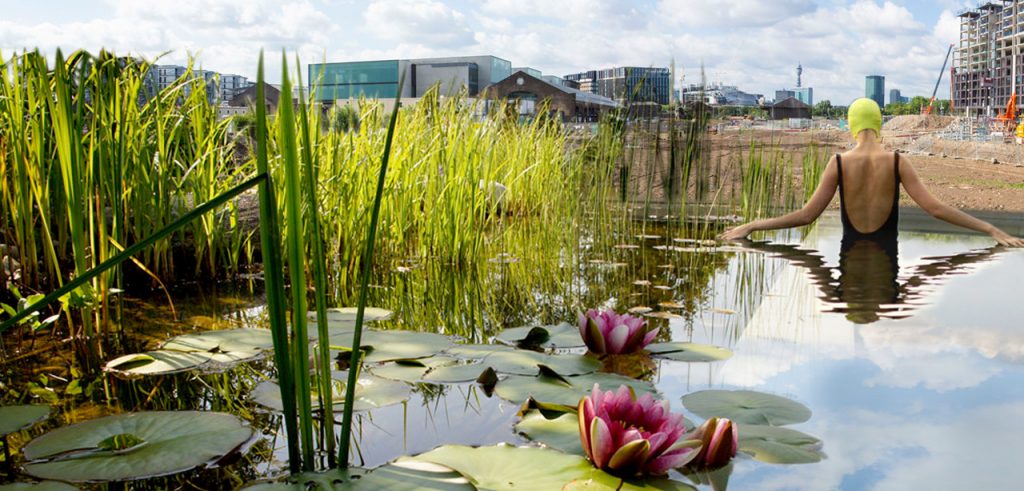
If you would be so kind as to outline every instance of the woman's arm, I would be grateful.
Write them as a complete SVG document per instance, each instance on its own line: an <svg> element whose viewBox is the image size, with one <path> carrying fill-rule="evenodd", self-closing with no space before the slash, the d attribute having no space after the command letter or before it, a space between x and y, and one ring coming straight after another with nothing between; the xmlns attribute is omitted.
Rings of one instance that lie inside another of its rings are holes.
<svg viewBox="0 0 1024 491"><path fill-rule="evenodd" d="M817 188L809 200L801 209L779 217L755 221L728 230L717 237L722 240L735 240L746 238L750 233L760 230L770 230L795 227L809 224L818 218L832 200L838 186L838 171L834 155L825 168L822 178Z"/></svg>
<svg viewBox="0 0 1024 491"><path fill-rule="evenodd" d="M987 234L994 238L1000 245L1015 247L1024 247L1024 240L1012 236L989 223L971 216L938 200L926 188L908 159L901 155L900 170L900 176L904 188L910 196L921 208L934 217L952 224Z"/></svg>

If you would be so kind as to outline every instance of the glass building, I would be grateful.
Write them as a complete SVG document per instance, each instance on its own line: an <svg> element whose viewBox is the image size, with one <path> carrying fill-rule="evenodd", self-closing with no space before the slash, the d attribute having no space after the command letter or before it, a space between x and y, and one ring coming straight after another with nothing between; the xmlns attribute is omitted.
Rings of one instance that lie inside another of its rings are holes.
<svg viewBox="0 0 1024 491"><path fill-rule="evenodd" d="M617 101L621 103L632 102L653 102L661 104L669 104L671 73L668 68L639 67L617 67L612 69L594 70L566 75L564 79L579 83L580 90L600 95Z"/></svg>
<svg viewBox="0 0 1024 491"><path fill-rule="evenodd" d="M363 96L370 98L393 98L397 96L400 74L403 63L399 60L383 60L379 61L345 62L339 63L309 64L309 77L315 96L319 100L332 100L356 98Z"/></svg>
<svg viewBox="0 0 1024 491"><path fill-rule="evenodd" d="M405 79L401 98L419 98L432 87L439 86L443 95L455 95L464 89L469 96L475 96L486 87L504 79L512 74L511 62L497 57L485 56L433 58L405 60L385 60L315 64L309 64L309 78L313 92L318 100L328 101L357 98L363 96L369 98L393 98L397 96L399 81L404 73Z"/></svg>
<svg viewBox="0 0 1024 491"><path fill-rule="evenodd" d="M876 75L868 75L865 80L865 97L874 100L880 107L884 107L885 76Z"/></svg>

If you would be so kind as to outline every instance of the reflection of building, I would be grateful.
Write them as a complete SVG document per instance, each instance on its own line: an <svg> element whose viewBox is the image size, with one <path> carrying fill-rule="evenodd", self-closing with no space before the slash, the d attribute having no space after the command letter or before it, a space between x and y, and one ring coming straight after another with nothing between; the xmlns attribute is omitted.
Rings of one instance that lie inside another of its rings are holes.
<svg viewBox="0 0 1024 491"><path fill-rule="evenodd" d="M691 84L682 89L682 99L683 103L692 103L700 101L713 106L758 106L763 96L759 94L751 94L741 91L735 86L729 86L718 83L714 83L709 85Z"/></svg>
<svg viewBox="0 0 1024 491"><path fill-rule="evenodd" d="M870 75L865 78L865 97L874 100L880 107L884 106L885 77L878 75Z"/></svg>
<svg viewBox="0 0 1024 491"><path fill-rule="evenodd" d="M668 68L640 67L617 67L603 70L593 70L566 75L562 78L579 83L579 90L595 94L624 103L628 102L652 102L660 104L669 104L669 90L671 75Z"/></svg>
<svg viewBox="0 0 1024 491"><path fill-rule="evenodd" d="M363 96L370 98L396 98L400 77L405 76L401 98L418 98L436 84L440 86L442 95L454 95L465 89L469 96L476 96L486 87L508 77L512 73L511 62L494 56L456 57L403 60L383 60L318 64L310 64L308 68L310 84L317 99L327 101L353 99Z"/></svg>
<svg viewBox="0 0 1024 491"><path fill-rule="evenodd" d="M550 112L559 115L563 120L576 121L597 121L600 114L620 106L615 101L605 97L565 86L554 84L540 78L535 77L524 71L517 71L509 77L489 87L487 94L490 98L518 101L520 114L528 116L534 115L539 108L546 104Z"/></svg>

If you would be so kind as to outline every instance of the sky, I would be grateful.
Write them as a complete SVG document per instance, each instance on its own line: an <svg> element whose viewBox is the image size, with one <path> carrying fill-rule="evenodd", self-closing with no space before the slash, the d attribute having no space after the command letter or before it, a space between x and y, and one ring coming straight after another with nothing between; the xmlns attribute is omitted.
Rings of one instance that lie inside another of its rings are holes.
<svg viewBox="0 0 1024 491"><path fill-rule="evenodd" d="M899 88L904 96L930 96L949 45L958 41L960 20L955 15L975 2L952 0L349 0L0 0L0 52L5 58L20 50L38 48L51 56L58 47L65 50L106 48L121 54L161 57L159 63L184 64L192 55L204 69L254 77L260 48L268 51L268 82L280 81L281 49L287 50L293 73L296 54L303 63L489 54L554 75L618 66L668 66L675 59L678 84L700 83L702 65L705 78L772 98L776 90L795 87L797 63L803 66L803 86L814 88L816 102L827 99L840 106L864 95L864 76L875 74L886 76L886 89ZM949 98L948 68L937 96Z"/></svg>

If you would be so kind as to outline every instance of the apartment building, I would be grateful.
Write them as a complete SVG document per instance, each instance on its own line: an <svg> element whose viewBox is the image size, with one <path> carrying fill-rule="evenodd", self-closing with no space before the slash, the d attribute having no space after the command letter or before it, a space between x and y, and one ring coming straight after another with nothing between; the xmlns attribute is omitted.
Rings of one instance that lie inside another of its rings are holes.
<svg viewBox="0 0 1024 491"><path fill-rule="evenodd" d="M954 51L952 74L952 95L954 107L975 114L995 115L1006 105L1012 93L1016 92L1018 108L1024 101L1024 83L1024 0L1004 0L984 3L960 13L960 40Z"/></svg>

